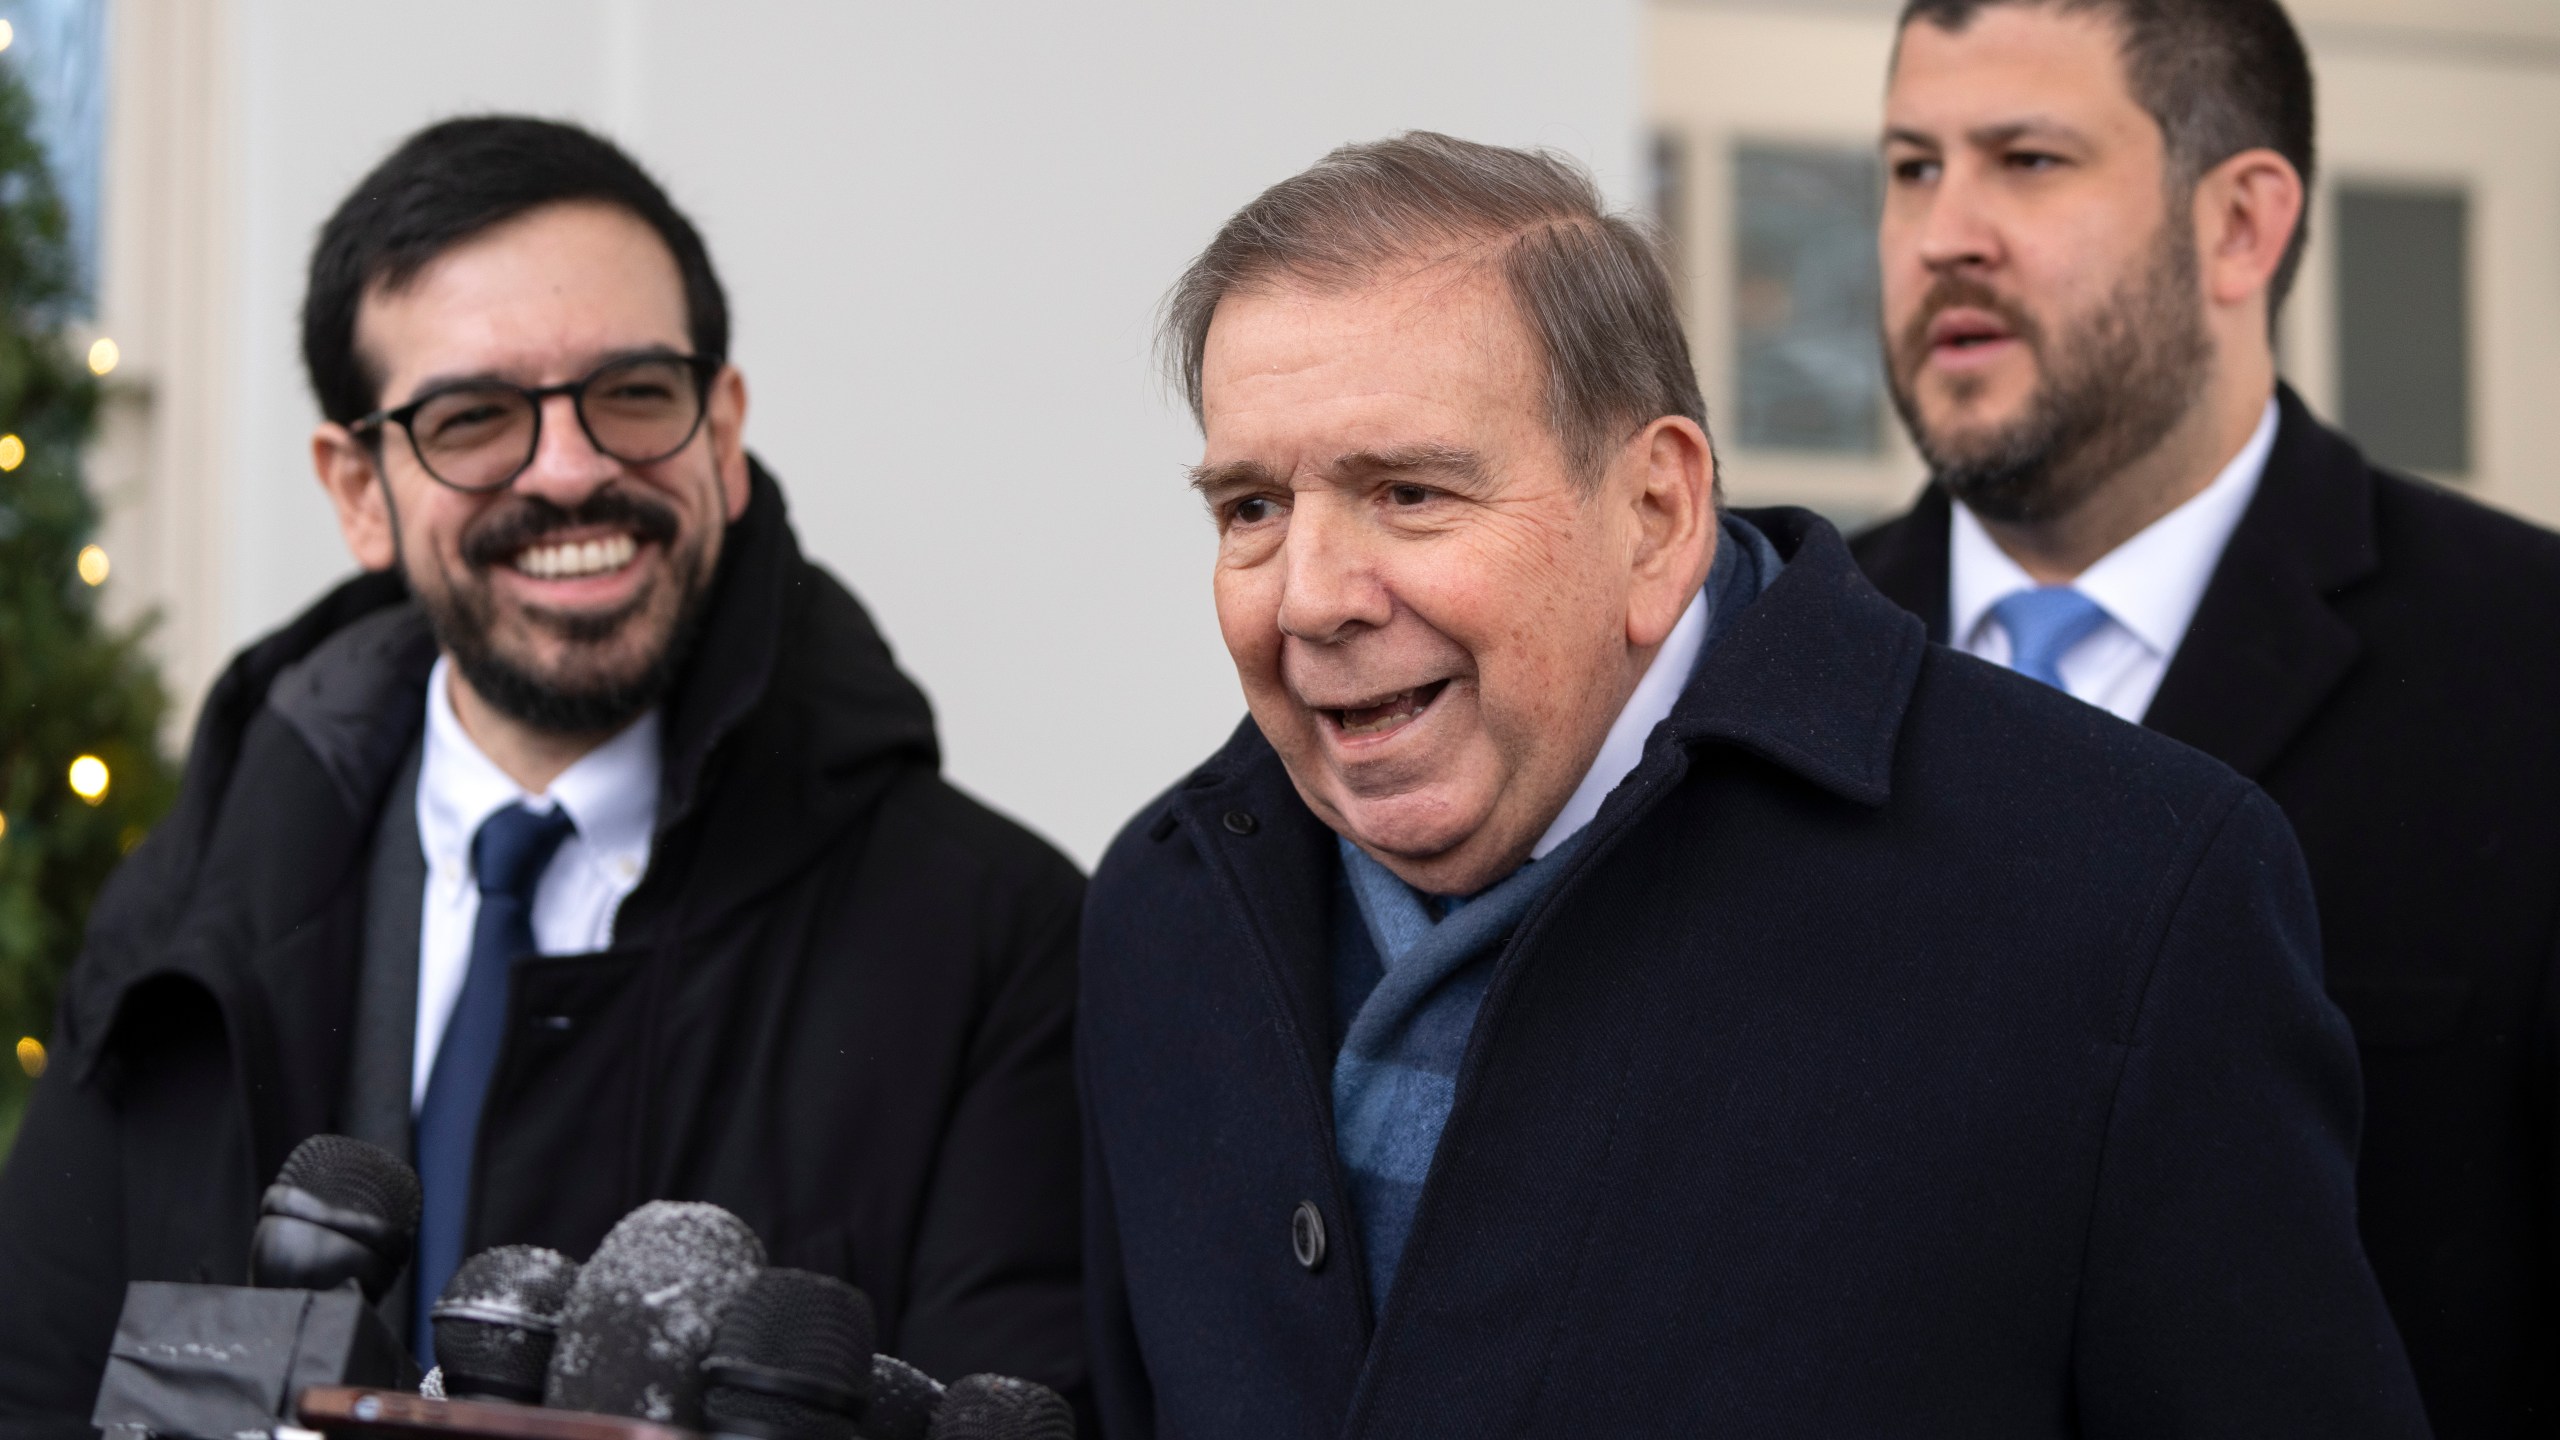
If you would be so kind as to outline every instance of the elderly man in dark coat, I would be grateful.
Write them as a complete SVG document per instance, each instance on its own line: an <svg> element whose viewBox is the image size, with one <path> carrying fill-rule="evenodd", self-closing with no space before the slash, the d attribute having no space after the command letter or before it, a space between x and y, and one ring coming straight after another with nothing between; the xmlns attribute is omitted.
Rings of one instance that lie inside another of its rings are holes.
<svg viewBox="0 0 2560 1440"><path fill-rule="evenodd" d="M1415 1435L2423 1436L2424 1418L2353 1223L2358 1071L2345 1023L2322 994L2317 930L2298 852L2271 802L2219 763L1944 647L1863 581L1838 535L1802 511L1719 512L1701 406L1664 273L1644 240L1555 159L1418 135L1340 151L1241 211L1175 289L1168 334L1207 437L1195 480L1217 524L1217 611L1252 713L1228 745L1132 820L1097 874L1085 916L1078 1055L1086 1102L1087 1286L1097 1390L1112 1437Z"/></svg>
<svg viewBox="0 0 2560 1440"><path fill-rule="evenodd" d="M775 1262L844 1277L870 1294L883 1347L943 1376L995 1370L1078 1388L1076 1133L1068 1044L1080 878L1062 856L940 779L931 711L851 594L798 550L777 484L748 457L721 293L697 234L633 162L596 136L551 122L484 117L422 131L362 183L321 235L306 318L306 352L325 415L313 452L352 549L368 570L235 660L206 702L178 807L107 886L62 1001L55 1051L0 1185L0 1437L83 1437L127 1281L242 1281L261 1189L299 1140L346 1131L415 1158L427 1197L412 1291L391 1315L431 1359L421 1312L467 1252L529 1242L584 1258L625 1211L652 1198L716 1201L752 1224Z"/></svg>

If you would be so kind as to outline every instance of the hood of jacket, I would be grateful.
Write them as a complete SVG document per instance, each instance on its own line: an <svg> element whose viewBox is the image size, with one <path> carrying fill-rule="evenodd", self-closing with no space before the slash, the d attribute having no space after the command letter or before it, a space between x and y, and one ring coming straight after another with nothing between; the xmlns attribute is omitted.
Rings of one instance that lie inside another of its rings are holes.
<svg viewBox="0 0 2560 1440"><path fill-rule="evenodd" d="M788 878L903 775L939 764L932 712L855 597L799 551L779 487L760 464L751 464L751 502L727 529L716 575L688 657L663 703L665 746L652 870L623 908L616 932L640 940L711 921ZM203 969L188 959L205 948L169 944L202 886L216 826L232 807L280 803L311 811L314 833L365 833L422 727L427 678L438 652L425 616L395 572L356 576L235 658L209 694L195 731L178 804L101 895L79 966L66 989L62 1034L80 1074L94 1064L127 994L153 975ZM271 716L296 742L285 751L326 781L278 788L242 771L256 725ZM328 1023L324 996L296 997L292 976L261 976L275 1036L302 1034L301 1024ZM316 889L354 881L365 861L361 845L296 858L333 873L313 878ZM193 974L234 1011L239 975ZM734 857L735 863L691 864L703 855Z"/></svg>

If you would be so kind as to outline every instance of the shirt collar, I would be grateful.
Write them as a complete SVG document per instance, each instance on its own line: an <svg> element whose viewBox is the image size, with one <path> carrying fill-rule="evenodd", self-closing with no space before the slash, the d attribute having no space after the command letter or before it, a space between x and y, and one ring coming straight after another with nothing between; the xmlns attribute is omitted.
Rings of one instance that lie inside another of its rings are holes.
<svg viewBox="0 0 2560 1440"><path fill-rule="evenodd" d="M1592 765L1563 808L1532 849L1531 860L1543 859L1595 818L1607 796L1641 761L1645 742L1656 726L1670 715L1694 672L1708 629L1711 608L1706 585L1701 587L1648 667L1608 733ZM1728 532L1723 543L1740 543Z"/></svg>
<svg viewBox="0 0 2560 1440"><path fill-rule="evenodd" d="M2156 656L2174 654L2230 539L2258 486L2277 434L2279 409L2271 399L2249 439L2207 487L2103 556L2071 583ZM1950 536L1950 639L1961 646L1973 640L1992 606L2010 594L2039 584L2000 548L1967 505L1956 502Z"/></svg>
<svg viewBox="0 0 2560 1440"><path fill-rule="evenodd" d="M505 805L521 803L538 812L558 806L568 813L586 850L597 859L633 874L645 866L655 821L661 763L661 716L655 707L565 769L542 796L529 793L490 760L465 731L450 703L449 660L439 655L429 677L425 734L419 789L420 843L431 868L448 873L470 874L470 845L483 821Z"/></svg>

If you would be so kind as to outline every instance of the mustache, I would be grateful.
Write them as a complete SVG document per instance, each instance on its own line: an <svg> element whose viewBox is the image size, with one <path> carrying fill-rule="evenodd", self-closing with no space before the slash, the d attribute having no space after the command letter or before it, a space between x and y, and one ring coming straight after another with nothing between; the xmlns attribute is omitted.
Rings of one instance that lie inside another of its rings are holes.
<svg viewBox="0 0 2560 1440"><path fill-rule="evenodd" d="M607 485L587 497L574 507L564 507L537 496L513 496L513 502L485 516L460 540L459 556L476 571L507 563L526 548L560 531L589 526L623 528L643 543L671 544L680 531L680 519L671 505Z"/></svg>
<svg viewBox="0 0 2560 1440"><path fill-rule="evenodd" d="M1915 371L1928 355L1930 326L1945 310L1958 307L1979 309L1997 316L2005 326L2035 352L2042 354L2044 337L2040 325L2024 307L1975 278L1960 274L1940 275L1923 298L1922 303L1894 342L1898 366L1906 375Z"/></svg>

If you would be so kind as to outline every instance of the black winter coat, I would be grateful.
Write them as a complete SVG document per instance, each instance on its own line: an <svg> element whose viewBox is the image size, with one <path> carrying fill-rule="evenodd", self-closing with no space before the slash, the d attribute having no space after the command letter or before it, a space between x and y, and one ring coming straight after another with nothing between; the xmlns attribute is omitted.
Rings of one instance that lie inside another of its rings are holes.
<svg viewBox="0 0 2560 1440"><path fill-rule="evenodd" d="M609 952L528 958L515 970L508 1040L486 1106L468 1248L527 1241L584 1257L619 1216L648 1198L708 1199L748 1220L777 1262L837 1274L866 1290L877 1308L883 1346L940 1376L995 1370L1078 1389L1083 1368L1077 1300L1077 1136L1069 1049L1080 876L1051 848L941 781L930 712L849 592L798 553L778 490L759 468L749 509L731 528L696 657L667 703L662 791L650 870L620 910ZM257 1197L290 1148L339 1127L371 841L384 795L418 732L434 643L394 577L354 580L235 661L207 700L178 806L103 892L59 1011L53 1054L0 1185L0 1436L92 1435L87 1418L126 1281L242 1282Z"/></svg>
<svg viewBox="0 0 2560 1440"><path fill-rule="evenodd" d="M2274 805L2221 765L2031 682L1925 642L1921 625L1868 587L1836 533L1804 511L1752 513L1790 563L1721 641L1497 960L1395 1283L1374 1328L1331 1132L1333 842L1252 724L1120 836L1096 876L1085 915L1078 1062L1086 1096L1088 1280L1096 1386L1112 1437L1564 1436L2411 1437L2425 1433L2414 1387L2353 1229L2356 1061L2345 1023L2321 993L2314 914L2298 854ZM1306 1205L1326 1248L1307 1266L1292 1243Z"/></svg>
<svg viewBox="0 0 2560 1440"><path fill-rule="evenodd" d="M2288 815L2308 862L2322 918L2328 988L2353 1025L2361 1051L2367 1115L2359 1182L2362 1233L2442 1440L2560 1434L2560 538L2443 490L2377 470L2285 389L2276 447L2143 723L2217 757L2260 784ZM1943 633L1947 623L1949 501L1933 489L1912 513L1859 538L1856 553L1878 587Z"/></svg>

